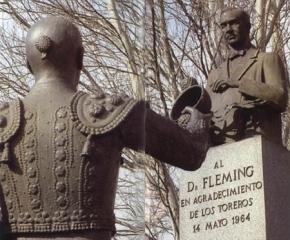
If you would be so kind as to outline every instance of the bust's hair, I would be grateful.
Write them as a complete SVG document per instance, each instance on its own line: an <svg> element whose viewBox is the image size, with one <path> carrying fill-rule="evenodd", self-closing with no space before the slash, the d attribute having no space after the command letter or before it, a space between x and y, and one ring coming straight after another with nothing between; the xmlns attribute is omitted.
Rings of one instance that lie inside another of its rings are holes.
<svg viewBox="0 0 290 240"><path fill-rule="evenodd" d="M225 13L229 11L235 11L239 13L239 17L242 21L248 28L249 31L251 27L250 16L247 12L239 8L231 7L227 7L223 9L222 8L220 15L220 17Z"/></svg>

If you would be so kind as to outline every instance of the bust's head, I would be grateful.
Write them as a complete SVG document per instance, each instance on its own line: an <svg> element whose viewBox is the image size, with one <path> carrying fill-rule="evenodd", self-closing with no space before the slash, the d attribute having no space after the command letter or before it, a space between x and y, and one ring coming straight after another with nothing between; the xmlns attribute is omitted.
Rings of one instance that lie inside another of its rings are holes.
<svg viewBox="0 0 290 240"><path fill-rule="evenodd" d="M234 48L235 49L240 49L247 45L249 41L249 35L251 26L250 22L250 18L247 12L237 8L227 8L222 11L220 19L220 24L224 38L227 44Z"/></svg>
<svg viewBox="0 0 290 240"><path fill-rule="evenodd" d="M41 75L48 75L51 73L55 73L59 72L60 76L71 72L73 73L78 72L82 69L83 51L81 35L77 27L68 20L62 17L49 17L41 20L32 26L28 33L26 41L26 50L28 67L37 79Z"/></svg>

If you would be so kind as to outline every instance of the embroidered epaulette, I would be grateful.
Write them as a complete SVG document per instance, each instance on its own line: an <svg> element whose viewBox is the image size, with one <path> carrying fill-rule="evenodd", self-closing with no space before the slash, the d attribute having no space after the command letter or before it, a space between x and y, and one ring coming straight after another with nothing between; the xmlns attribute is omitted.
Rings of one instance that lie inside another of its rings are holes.
<svg viewBox="0 0 290 240"><path fill-rule="evenodd" d="M92 94L88 94L83 92L77 92L74 96L71 102L71 114L72 120L76 125L77 129L83 133L87 135L98 135L106 133L114 129L122 122L137 103L137 100L131 99L125 95L110 95L104 94L100 89Z"/></svg>
<svg viewBox="0 0 290 240"><path fill-rule="evenodd" d="M8 162L9 158L9 141L16 133L20 127L21 115L21 103L19 99L9 103L7 102L0 103L0 151L2 152L0 160L0 162Z"/></svg>

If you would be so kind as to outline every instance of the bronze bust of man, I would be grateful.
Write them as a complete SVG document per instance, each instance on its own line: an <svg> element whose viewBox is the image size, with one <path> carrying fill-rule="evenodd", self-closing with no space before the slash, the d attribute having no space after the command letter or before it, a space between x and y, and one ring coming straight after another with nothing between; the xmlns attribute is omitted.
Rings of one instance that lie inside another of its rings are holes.
<svg viewBox="0 0 290 240"><path fill-rule="evenodd" d="M229 53L227 59L216 69L209 74L207 86L206 88L212 100L212 108L213 116L212 121L213 125L211 129L211 139L214 145L235 141L258 134L261 134L276 142L281 142L281 124L280 113L285 109L287 101L287 82L283 65L278 55L274 53L265 53L256 48L251 44L249 35L251 26L249 15L243 10L233 8L229 8L224 10L221 14L220 24L224 38L229 48Z"/></svg>
<svg viewBox="0 0 290 240"><path fill-rule="evenodd" d="M86 239L109 240L115 231L114 204L121 151L125 147L142 150L160 160L188 170L197 169L205 158L207 139L201 142L199 134L185 129L153 112L142 102L131 99L126 96L108 95L99 90L89 94L77 91L83 57L83 50L80 32L70 21L59 17L50 17L37 22L29 31L26 44L28 66L37 81L31 91L24 99L9 103L1 103L0 111L0 197L4 223L11 239Z"/></svg>

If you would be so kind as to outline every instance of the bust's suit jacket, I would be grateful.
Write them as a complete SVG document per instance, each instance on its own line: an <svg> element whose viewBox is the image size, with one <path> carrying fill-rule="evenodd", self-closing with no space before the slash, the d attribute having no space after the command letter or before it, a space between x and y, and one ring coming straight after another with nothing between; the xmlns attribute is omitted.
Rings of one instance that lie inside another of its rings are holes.
<svg viewBox="0 0 290 240"><path fill-rule="evenodd" d="M281 124L280 113L285 109L287 102L287 82L283 65L278 55L274 53L264 53L252 47L246 51L244 56L240 56L237 64L229 59L224 62L216 69L209 74L207 86L206 88L212 100L213 124L211 133L214 144L220 144L226 142L236 141L257 134L261 134L275 141L281 142ZM212 91L213 84L220 79L229 80L231 79L239 81L239 88L229 88L220 94Z"/></svg>

